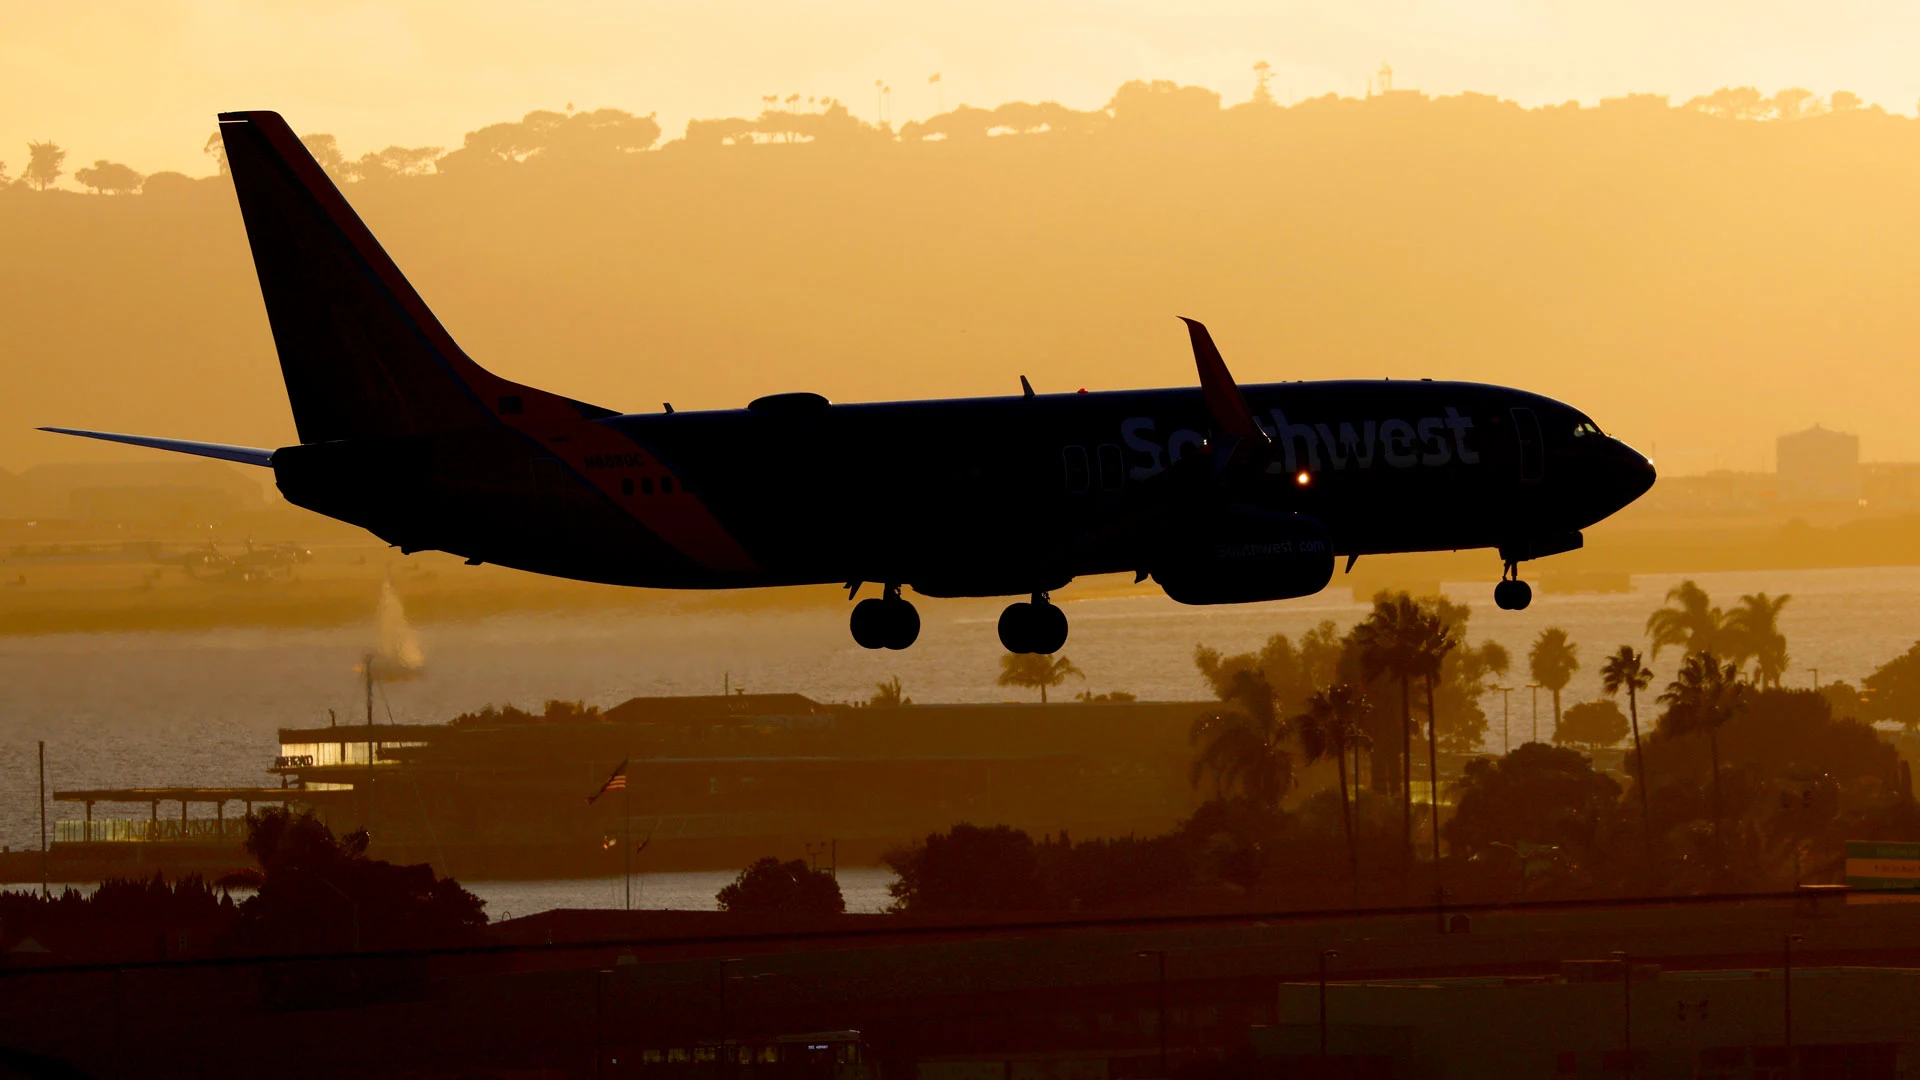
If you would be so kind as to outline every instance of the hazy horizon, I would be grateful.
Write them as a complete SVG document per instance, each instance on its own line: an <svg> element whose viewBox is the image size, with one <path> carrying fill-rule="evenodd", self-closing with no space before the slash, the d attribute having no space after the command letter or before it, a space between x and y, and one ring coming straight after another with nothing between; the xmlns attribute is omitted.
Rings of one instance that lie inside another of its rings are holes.
<svg viewBox="0 0 1920 1080"><path fill-rule="evenodd" d="M28 140L54 139L70 150L72 162L115 159L146 173L170 169L203 176L212 164L200 151L219 110L270 108L287 114L300 130L335 133L350 156L391 145L453 147L465 131L534 109L613 107L656 116L671 139L693 118L751 114L764 93L835 97L868 122L876 116L875 79L891 85L890 117L897 125L958 105L1052 100L1076 109L1098 108L1128 79L1163 79L1209 87L1233 103L1251 95L1255 61L1273 64L1272 92L1283 103L1328 93L1361 97L1384 62L1393 65L1396 85L1438 95L1478 91L1533 106L1649 92L1681 100L1725 86L1850 91L1892 112L1912 113L1920 84L1901 47L1920 32L1920 9L1884 2L1797 8L1730 3L1577 5L1550 11L1498 0L1426 7L1376 0L1356 4L1288 3L1255 8L1221 2L1181 5L1063 3L758 5L669 2L636 9L579 2L522 9L503 3L354 3L318 8L168 1L156 4L19 7L0 42L0 95L13 104L0 121L0 159L17 168Z"/></svg>

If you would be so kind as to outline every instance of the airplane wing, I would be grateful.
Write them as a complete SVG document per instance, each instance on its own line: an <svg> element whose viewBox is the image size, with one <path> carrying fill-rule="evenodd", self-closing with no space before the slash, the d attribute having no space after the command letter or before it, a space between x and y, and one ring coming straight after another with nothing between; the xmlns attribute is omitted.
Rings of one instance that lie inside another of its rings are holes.
<svg viewBox="0 0 1920 1080"><path fill-rule="evenodd" d="M38 430L170 451L264 467L270 466L274 450L240 446L57 427L43 427Z"/></svg>

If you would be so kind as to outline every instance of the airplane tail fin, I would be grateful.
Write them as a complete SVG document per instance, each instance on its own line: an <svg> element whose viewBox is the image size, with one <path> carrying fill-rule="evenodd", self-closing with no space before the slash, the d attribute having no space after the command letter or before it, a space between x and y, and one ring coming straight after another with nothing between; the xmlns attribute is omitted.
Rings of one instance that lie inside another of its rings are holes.
<svg viewBox="0 0 1920 1080"><path fill-rule="evenodd" d="M523 421L612 415L610 411L516 384L488 373L461 350L279 114L256 111L219 114L220 128L300 439L303 443L445 431L503 421L518 428Z"/></svg>

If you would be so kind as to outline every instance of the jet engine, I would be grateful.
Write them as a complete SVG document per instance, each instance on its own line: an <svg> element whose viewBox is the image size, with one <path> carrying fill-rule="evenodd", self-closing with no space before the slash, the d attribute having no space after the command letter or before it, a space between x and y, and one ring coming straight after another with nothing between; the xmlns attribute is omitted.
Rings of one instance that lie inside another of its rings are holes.
<svg viewBox="0 0 1920 1080"><path fill-rule="evenodd" d="M1150 573L1170 598L1183 604L1204 605L1275 600L1315 594L1326 587L1334 570L1334 553L1331 538L1319 521L1301 515L1238 509L1213 520L1197 522L1194 528L1168 542Z"/></svg>

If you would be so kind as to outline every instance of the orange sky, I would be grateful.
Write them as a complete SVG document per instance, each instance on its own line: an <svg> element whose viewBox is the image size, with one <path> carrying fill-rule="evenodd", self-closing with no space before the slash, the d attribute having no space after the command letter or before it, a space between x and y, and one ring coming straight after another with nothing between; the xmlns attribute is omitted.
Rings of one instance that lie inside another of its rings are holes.
<svg viewBox="0 0 1920 1080"><path fill-rule="evenodd" d="M1364 92L1368 76L1390 60L1402 85L1441 94L1469 88L1535 104L1651 90L1682 98L1727 84L1854 91L1892 110L1913 112L1920 76L1907 47L1920 36L1920 5L1887 2L1838 3L1617 0L1322 0L1312 3L971 0L966 3L743 3L738 0L558 1L540 4L442 0L146 0L76 4L7 3L0 16L0 158L16 176L27 139L53 138L70 150L69 167L104 157L152 170L210 171L200 151L219 109L276 108L304 131L334 132L351 155L390 144L456 146L465 131L538 108L611 106L658 114L670 137L692 116L751 114L764 93L836 96L871 118L876 77L892 84L895 121L927 116L942 100L926 76L942 72L945 104L1052 99L1081 108L1101 105L1124 80L1149 76L1207 85L1238 101L1251 90L1253 61L1272 62L1278 97Z"/></svg>

